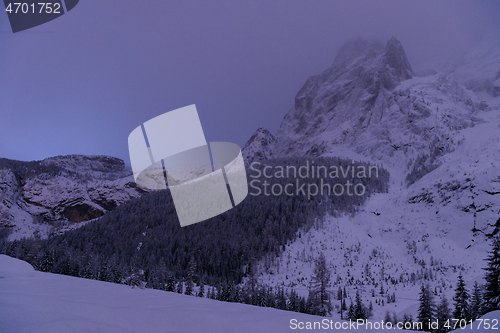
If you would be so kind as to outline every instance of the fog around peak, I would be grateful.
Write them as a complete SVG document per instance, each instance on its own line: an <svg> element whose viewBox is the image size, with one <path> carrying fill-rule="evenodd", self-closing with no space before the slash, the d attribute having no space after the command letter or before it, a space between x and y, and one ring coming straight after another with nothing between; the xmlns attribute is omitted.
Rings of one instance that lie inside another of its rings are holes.
<svg viewBox="0 0 500 333"><path fill-rule="evenodd" d="M242 147L260 125L275 133L287 111L293 106L295 96L309 76L319 74L331 66L340 47L347 41L361 37L367 40L378 40L384 46L393 35L400 41L412 69L416 72L462 54L482 40L498 40L500 3L496 1L353 1L345 2L284 0L240 2L228 1L185 1L179 2L153 1L87 0L63 17L25 32L11 34L6 15L1 18L0 77L0 157L25 160L31 160L66 154L104 154L120 157L128 163L127 135L138 125L165 112L191 104L197 105L207 141L234 141Z"/></svg>

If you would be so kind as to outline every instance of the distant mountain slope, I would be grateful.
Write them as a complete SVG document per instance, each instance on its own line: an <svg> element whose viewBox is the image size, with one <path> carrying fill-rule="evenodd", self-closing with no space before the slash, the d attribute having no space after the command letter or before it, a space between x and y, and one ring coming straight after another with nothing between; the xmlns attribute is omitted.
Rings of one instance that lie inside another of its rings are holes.
<svg viewBox="0 0 500 333"><path fill-rule="evenodd" d="M339 156L383 164L391 173L389 193L374 194L355 214L333 218L327 214L308 233L287 246L272 266L262 262L260 280L273 286L285 286L307 293L315 259L324 251L332 274L332 289L345 286L352 296L359 289L367 305L370 300L376 302L371 293L383 284L385 289L396 294L397 302L390 308L400 317L406 312L415 315L418 308L418 285L429 282L439 295L451 298L458 273L464 274L469 288L476 281L483 283L483 269L490 237L500 232L500 96L496 96L497 73L500 69L500 49L498 41L482 44L455 63L430 75L419 77L414 75L400 43L393 38L386 45L362 40L347 43L339 52L332 66L321 74L308 79L295 98L295 105L286 115L275 137L275 143L266 152L259 151L260 156ZM388 307L379 303L374 310L376 317L383 317Z"/></svg>
<svg viewBox="0 0 500 333"><path fill-rule="evenodd" d="M101 216L129 199L141 196L145 192L136 186L131 173L125 169L125 163L121 160L113 157L101 156L70 155L54 157L39 161L26 162L4 159L0 159L0 227L11 232L11 239L35 235L44 236L71 223L76 223L93 219Z"/></svg>

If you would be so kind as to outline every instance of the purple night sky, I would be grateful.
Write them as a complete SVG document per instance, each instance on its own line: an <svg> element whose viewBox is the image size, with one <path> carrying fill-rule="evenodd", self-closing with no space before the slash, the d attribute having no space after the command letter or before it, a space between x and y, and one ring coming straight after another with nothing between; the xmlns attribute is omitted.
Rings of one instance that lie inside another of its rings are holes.
<svg viewBox="0 0 500 333"><path fill-rule="evenodd" d="M436 58L442 59L457 53L481 37L500 31L500 1L446 1L298 1L290 0L236 1L82 0L72 11L53 21L30 30L14 34L10 30L6 13L0 15L0 157L23 160L35 160L57 155L76 154L104 154L122 158L129 164L127 142L128 134L141 123L165 112L196 103L207 141L230 141L243 146L257 128L263 126L275 132L286 112L293 106L295 95L309 76L318 74L330 66L339 47L348 39L359 37L380 39L384 44L392 35L400 40L414 69Z"/></svg>

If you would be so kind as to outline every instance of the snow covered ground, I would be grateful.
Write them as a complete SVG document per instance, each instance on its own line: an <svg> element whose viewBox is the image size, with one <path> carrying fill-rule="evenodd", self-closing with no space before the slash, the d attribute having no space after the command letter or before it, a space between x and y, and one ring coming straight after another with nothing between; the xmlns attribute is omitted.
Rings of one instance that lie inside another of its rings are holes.
<svg viewBox="0 0 500 333"><path fill-rule="evenodd" d="M128 286L34 271L32 267L23 261L0 255L0 333L127 333L131 332L144 333L204 332L208 333L239 332L289 332L309 330L299 328L308 323L321 322L323 327L315 331L336 331L329 325L341 324L338 320L266 308L256 307L242 304L221 302L208 299L149 289L132 289ZM345 332L378 332L382 330L358 329L341 329ZM494 319L500 319L500 312L489 313L485 318ZM472 330L476 332L491 332L491 330ZM348 323L344 322L345 328Z"/></svg>
<svg viewBox="0 0 500 333"><path fill-rule="evenodd" d="M451 304L459 272L463 274L470 291L475 281L483 285L485 260L491 244L484 235L493 232L499 216L500 208L499 162L500 158L500 110L477 112L479 123L460 132L461 144L453 151L443 157L440 166L407 188L399 184L404 170L394 165L387 165L393 179L388 193L374 194L354 216L332 217L328 215L294 242L288 244L279 258L261 262L261 282L275 287L281 285L307 296L315 261L323 251L332 274L331 281L335 295L339 286L345 287L351 299L359 289L366 306L372 301L374 309L374 319L382 319L387 312L400 318L405 314L417 315L419 290L421 283L429 283L433 291L437 288L438 298L445 296ZM380 301L386 298L387 293L395 293L396 303L380 305ZM429 279L421 279L428 269L433 276ZM384 296L379 293L381 281L385 290ZM340 156L356 158L341 151ZM399 280L399 284L390 283L391 279Z"/></svg>

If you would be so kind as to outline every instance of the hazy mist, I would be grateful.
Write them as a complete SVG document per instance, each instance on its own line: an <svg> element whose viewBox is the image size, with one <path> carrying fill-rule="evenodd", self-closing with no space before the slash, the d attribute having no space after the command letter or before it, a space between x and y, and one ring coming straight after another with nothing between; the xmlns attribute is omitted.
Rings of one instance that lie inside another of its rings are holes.
<svg viewBox="0 0 500 333"><path fill-rule="evenodd" d="M162 113L191 104L197 105L207 141L230 141L243 146L258 126L263 126L275 133L283 116L293 105L295 95L309 76L320 73L332 64L336 52L345 41L356 37L375 38L385 43L392 35L400 40L414 69L431 62L459 54L482 38L498 38L500 5L499 1L289 1L234 1L84 0L67 15L31 30L12 34L5 11L0 18L0 157L24 160L35 160L57 155L76 154L104 154L120 157L129 164L127 142L128 134L140 124Z"/></svg>

